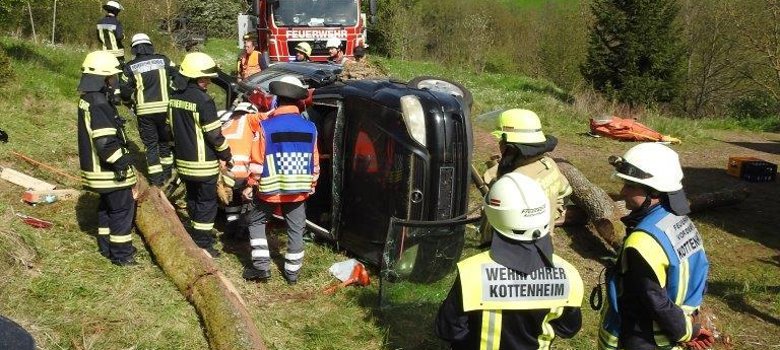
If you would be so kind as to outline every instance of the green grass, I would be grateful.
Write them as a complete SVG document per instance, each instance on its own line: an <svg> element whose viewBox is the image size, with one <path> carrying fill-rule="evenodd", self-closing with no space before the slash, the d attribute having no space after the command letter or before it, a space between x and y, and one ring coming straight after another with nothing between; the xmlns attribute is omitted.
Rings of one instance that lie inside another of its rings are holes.
<svg viewBox="0 0 780 350"><path fill-rule="evenodd" d="M18 202L22 189L0 180L0 298L0 314L12 318L32 332L40 349L206 349L207 345L200 322L194 310L154 262L137 235L134 244L139 250L140 267L125 269L113 266L98 254L94 240L96 195L83 195L78 201L31 207ZM776 233L780 191L777 184L745 184L722 174L727 155L746 150L717 140L727 134L750 140L762 137L777 141L777 137L749 132L764 129L763 122L722 119L685 120L647 112L641 122L683 139L684 143L676 147L686 167L686 187L691 193L748 185L754 194L738 207L713 210L693 217L705 240L712 267L707 303L717 312L719 329L733 337L736 349L768 348L780 342L780 272L778 258L780 238ZM333 263L348 257L323 245L307 244L302 281L289 288L276 270L268 285L245 283L239 275L249 253L246 241L223 241L219 246L227 253L217 260L218 266L239 290L269 349L438 349L442 346L432 333L432 320L454 277L426 286L398 282L388 295L398 306L388 309L379 309L377 271L372 269L372 285L364 289L351 288L327 297L320 292L334 281L326 269ZM75 188L78 184L34 168L11 155L10 150L21 152L72 174L79 174L76 141L76 89L81 61L87 52L83 48L36 46L15 39L0 38L0 46L9 53L16 78L0 87L0 128L9 133L11 143L0 145L0 163L46 180ZM397 78L405 80L421 75L443 76L463 83L474 95L474 117L494 110L518 107L534 109L542 117L545 131L561 138L554 155L566 157L592 180L614 195L618 190L605 159L610 154L620 154L633 144L583 137L589 115L577 104L577 98L547 82L522 76L491 74L475 76L465 71L426 62L406 62L377 58ZM585 228L556 230L556 251L579 268L589 292L601 267L596 258L607 253ZM584 328L573 340L556 340L556 349L593 349L598 315L584 304ZM223 66L232 69L237 51L233 40L210 40L203 48ZM494 141L486 133L490 120L475 121L476 152L473 161L479 166L495 149ZM34 230L13 216L14 210L55 222L54 229ZM135 121L121 108L128 120L127 129L136 148L140 148ZM479 252L475 234L468 234L464 257ZM270 241L273 247L284 247L284 232L276 232ZM178 63L184 53L168 53ZM770 161L780 162L778 154L768 153Z"/></svg>

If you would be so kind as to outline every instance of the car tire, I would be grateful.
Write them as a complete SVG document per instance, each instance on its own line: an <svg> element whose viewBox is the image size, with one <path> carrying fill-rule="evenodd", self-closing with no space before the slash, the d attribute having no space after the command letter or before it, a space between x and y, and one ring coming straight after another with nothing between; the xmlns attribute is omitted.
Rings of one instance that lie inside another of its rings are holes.
<svg viewBox="0 0 780 350"><path fill-rule="evenodd" d="M431 90L446 92L450 92L451 94L461 96L466 106L471 110L473 103L473 97L470 91L466 87L459 83L450 80L432 76L419 76L411 80L407 85L412 88L421 89L431 89L430 86L437 86L440 88L435 88ZM460 91L455 93L453 87ZM452 85L448 90L447 84Z"/></svg>

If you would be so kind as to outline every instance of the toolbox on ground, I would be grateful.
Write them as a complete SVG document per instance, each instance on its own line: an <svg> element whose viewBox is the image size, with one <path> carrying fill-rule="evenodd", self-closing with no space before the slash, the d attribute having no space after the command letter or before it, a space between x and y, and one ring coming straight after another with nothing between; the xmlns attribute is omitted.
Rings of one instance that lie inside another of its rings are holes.
<svg viewBox="0 0 780 350"><path fill-rule="evenodd" d="M738 177L747 181L754 182L770 182L776 180L777 170L777 165L773 163L765 161L761 159L753 157L730 157L727 166L727 173L732 176Z"/></svg>

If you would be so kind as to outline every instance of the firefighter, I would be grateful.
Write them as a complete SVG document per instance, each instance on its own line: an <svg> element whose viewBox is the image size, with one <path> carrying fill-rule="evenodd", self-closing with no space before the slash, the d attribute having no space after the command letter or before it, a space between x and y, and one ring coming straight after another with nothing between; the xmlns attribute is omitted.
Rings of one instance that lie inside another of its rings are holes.
<svg viewBox="0 0 780 350"><path fill-rule="evenodd" d="M122 41L124 38L123 27L121 23L118 19L119 12L123 10L123 7L116 1L109 1L101 7L105 10L106 14L97 24L97 37L101 45L103 50L107 51L116 57L122 66L124 63L124 48Z"/></svg>
<svg viewBox="0 0 780 350"><path fill-rule="evenodd" d="M261 63L262 59L261 54L256 48L256 44L258 37L256 32L251 32L243 35L244 45L244 50L240 56L237 63L238 80L240 81L244 80L250 76L259 72L263 69Z"/></svg>
<svg viewBox="0 0 780 350"><path fill-rule="evenodd" d="M701 304L707 283L708 263L701 236L691 220L686 216L690 210L681 182L683 174L677 153L667 146L653 143L644 143L632 147L621 157L612 156L609 161L615 168L615 176L623 181L621 196L631 212L622 219L626 226L626 237L616 264L607 274L607 303L602 310L601 328L598 343L600 349L628 349L632 350L672 348L679 345L694 349L708 349L713 343L712 333L700 324L697 311Z"/></svg>
<svg viewBox="0 0 780 350"><path fill-rule="evenodd" d="M234 235L238 233L242 222L240 218L244 203L242 193L244 188L255 186L259 180L262 170L262 158L259 158L259 143L260 121L266 118L266 115L259 113L257 109L251 102L240 102L234 109L228 120L222 126L222 133L230 147L234 164L229 173L229 182L233 182L233 194L231 202L225 206L226 222L225 235Z"/></svg>
<svg viewBox="0 0 780 350"><path fill-rule="evenodd" d="M136 264L134 257L135 249L132 244L131 232L135 210L135 201L132 189L136 182L136 174L132 165L132 157L127 148L127 141L123 126L125 122L119 116L116 108L109 100L115 86L120 64L116 57L106 51L96 51L87 55L82 65L82 74L78 89L80 93L78 108L78 144L82 183L87 189L98 193L100 197L98 208L98 234L97 239L99 252L114 264L122 266Z"/></svg>
<svg viewBox="0 0 780 350"><path fill-rule="evenodd" d="M345 55L341 47L342 43L340 39L334 37L328 39L326 43L326 47L329 53L328 62L338 64L343 64L349 61Z"/></svg>
<svg viewBox="0 0 780 350"><path fill-rule="evenodd" d="M267 281L270 277L270 254L265 230L267 219L271 217L276 207L280 207L288 227L287 232L287 252L284 256L284 277L290 286L297 283L304 256L303 234L306 219L305 201L314 191L319 174L319 156L317 148L317 131L314 123L303 118L298 103L309 95L299 79L292 76L286 76L269 84L271 94L277 95L279 106L261 123L260 142L260 158L263 162L262 172L253 202L254 207L247 217L249 225L252 265L245 269L243 277L248 280ZM244 191L246 199L253 198L252 188Z"/></svg>
<svg viewBox="0 0 780 350"><path fill-rule="evenodd" d="M489 184L505 174L512 172L521 173L532 178L541 184L551 202L551 231L556 221L562 221L565 214L565 198L571 194L572 189L567 180L561 173L554 160L545 154L553 150L557 144L557 139L550 135L544 135L539 118L533 111L522 109L511 109L503 112L498 116L496 129L491 133L499 142L501 157L497 164L486 171L484 178L485 182ZM493 235L484 218L480 228L482 243L487 243Z"/></svg>
<svg viewBox="0 0 780 350"><path fill-rule="evenodd" d="M509 173L496 181L484 199L483 207L494 231L490 250L458 262L458 275L448 295L438 311L435 330L437 335L451 344L455 350L475 349L549 349L554 337L570 338L580 330L582 323L580 307L583 295L583 283L577 270L568 262L554 254L549 225L549 200L540 185L532 179L520 173Z"/></svg>
<svg viewBox="0 0 780 350"><path fill-rule="evenodd" d="M169 87L175 73L175 66L165 55L154 53L154 48L148 36L142 32L132 36L131 52L136 56L124 66L123 73L123 84L121 84L121 96L123 101L132 104L132 109L137 118L140 137L146 148L146 159L149 178L152 185L157 186L162 186L166 179L170 178L173 161L169 137L170 133L167 124L167 112L169 97Z"/></svg>
<svg viewBox="0 0 780 350"><path fill-rule="evenodd" d="M181 63L179 73L188 80L186 88L172 92L170 97L168 113L168 123L172 130L174 145L175 164L179 177L185 182L188 212L192 229L190 233L195 243L214 257L220 256L220 252L213 247L214 239L211 234L217 210L216 184L222 161L229 166L231 159L231 151L227 142L221 132L221 122L218 118L214 100L206 93L211 77L217 76L217 67L213 59L205 53L195 52L186 55Z"/></svg>
<svg viewBox="0 0 780 350"><path fill-rule="evenodd" d="M296 53L295 62L308 62L310 61L310 57L312 50L310 45L306 42L301 42L296 45L294 51L295 49Z"/></svg>

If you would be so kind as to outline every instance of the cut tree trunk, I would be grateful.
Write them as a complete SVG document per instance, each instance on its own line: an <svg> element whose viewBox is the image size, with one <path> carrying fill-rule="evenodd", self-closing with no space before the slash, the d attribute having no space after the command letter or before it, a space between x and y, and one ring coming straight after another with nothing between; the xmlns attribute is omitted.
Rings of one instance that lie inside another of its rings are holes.
<svg viewBox="0 0 780 350"><path fill-rule="evenodd" d="M615 204L611 197L601 188L593 184L579 170L566 160L556 159L556 162L561 172L568 180L572 188L572 192L571 199L581 211L585 211L586 216L576 212L577 210L573 208L567 208L566 220L564 221L564 225L572 224L570 217L587 217L587 219L594 227L601 238L611 247L617 251L622 244L625 228L620 219L622 212L616 208Z"/></svg>
<svg viewBox="0 0 780 350"><path fill-rule="evenodd" d="M212 350L226 350L243 349L262 350L266 349L259 332L248 312L245 304L233 285L223 275L209 256L201 249L196 246L182 224L173 207L158 188L149 186L143 178L139 176L139 190L138 209L135 222L141 234L153 253L157 263L197 311L203 321L207 339Z"/></svg>

